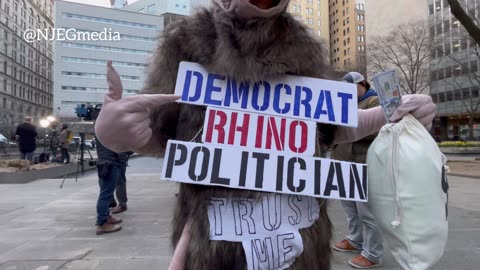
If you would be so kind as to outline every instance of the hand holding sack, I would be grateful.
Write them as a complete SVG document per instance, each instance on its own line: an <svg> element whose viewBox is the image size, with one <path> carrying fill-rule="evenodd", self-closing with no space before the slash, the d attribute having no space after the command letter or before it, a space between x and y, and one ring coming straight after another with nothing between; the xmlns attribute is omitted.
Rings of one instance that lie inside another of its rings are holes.
<svg viewBox="0 0 480 270"><path fill-rule="evenodd" d="M446 244L448 232L447 209L447 193L448 185L445 172L446 158L440 151L436 143L426 129L430 127L435 114L435 106L431 101L430 97L422 95L412 95L403 97L402 103L390 120L397 120L403 117L398 123L388 124L384 126L370 147L367 155L369 187L368 186L369 205L373 212L386 240L399 264L406 270L417 270L430 269L442 257Z"/></svg>
<svg viewBox="0 0 480 270"><path fill-rule="evenodd" d="M109 149L118 153L138 149L142 147L154 147L155 142L151 139L152 131L150 127L150 110L164 104L172 102L178 99L178 96L157 94L153 95L139 95L122 98L123 86L119 75L112 65L111 61L107 62L107 82L109 86L108 91L104 99L104 103L95 125L95 132L98 139Z"/></svg>

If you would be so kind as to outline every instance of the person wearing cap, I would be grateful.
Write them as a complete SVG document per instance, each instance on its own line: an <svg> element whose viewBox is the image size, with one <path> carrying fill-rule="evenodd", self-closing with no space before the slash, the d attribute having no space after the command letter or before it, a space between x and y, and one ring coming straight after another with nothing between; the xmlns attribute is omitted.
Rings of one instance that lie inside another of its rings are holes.
<svg viewBox="0 0 480 270"><path fill-rule="evenodd" d="M341 203L347 215L348 227L348 234L345 239L333 245L334 250L342 252L359 252L359 255L349 260L348 263L355 268L368 269L380 266L383 254L382 236L380 230L372 213L367 204L363 202L347 201L342 200ZM356 142L337 145L332 152L333 159L360 163L366 163L366 156L370 145L376 137L376 133ZM349 72L342 79L344 82L357 84L358 109L367 109L379 106L379 100L376 92L371 87L362 74L355 72Z"/></svg>

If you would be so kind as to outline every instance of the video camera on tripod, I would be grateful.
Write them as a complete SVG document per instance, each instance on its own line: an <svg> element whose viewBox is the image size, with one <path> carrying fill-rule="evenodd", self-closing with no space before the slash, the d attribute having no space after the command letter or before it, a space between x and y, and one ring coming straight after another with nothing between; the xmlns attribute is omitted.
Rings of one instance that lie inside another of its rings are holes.
<svg viewBox="0 0 480 270"><path fill-rule="evenodd" d="M86 121L93 121L97 118L102 106L102 104L92 105L80 104L75 108L75 112L76 114L79 118L83 118Z"/></svg>
<svg viewBox="0 0 480 270"><path fill-rule="evenodd" d="M88 166L95 166L96 162L89 150L86 146L85 139L86 134L94 134L94 122L98 116L101 110L102 104L91 105L79 104L75 109L75 114L82 120L79 122L75 122L70 124L70 130L74 133L79 134L80 140L75 151L79 157L77 165L76 174L76 182L78 177L78 173L81 169L82 176L84 173L84 166L85 162L84 153L86 151L90 158L88 161ZM68 170L60 186L60 188L62 187L68 174L70 173Z"/></svg>

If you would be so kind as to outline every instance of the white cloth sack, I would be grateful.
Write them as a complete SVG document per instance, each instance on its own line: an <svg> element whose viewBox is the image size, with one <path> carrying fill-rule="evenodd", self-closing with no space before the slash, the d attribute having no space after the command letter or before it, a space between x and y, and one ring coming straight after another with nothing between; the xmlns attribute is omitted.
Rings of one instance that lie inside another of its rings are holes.
<svg viewBox="0 0 480 270"><path fill-rule="evenodd" d="M446 245L448 232L447 209L448 198L447 194L448 186L445 170L446 158L441 152L430 134L413 116L407 115L398 123L385 125L370 147L367 155L368 171L368 202L387 243L398 263L406 270L417 270L430 269L442 256Z"/></svg>

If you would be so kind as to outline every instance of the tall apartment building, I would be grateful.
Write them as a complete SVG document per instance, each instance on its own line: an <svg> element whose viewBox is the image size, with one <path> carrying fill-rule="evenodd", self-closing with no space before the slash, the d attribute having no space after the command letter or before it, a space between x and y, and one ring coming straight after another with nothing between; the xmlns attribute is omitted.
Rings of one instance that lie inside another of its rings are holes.
<svg viewBox="0 0 480 270"><path fill-rule="evenodd" d="M125 7L122 9L135 12L150 14L153 15L162 16L164 23L163 27L165 27L170 23L174 22L178 20L184 16L190 15L191 10L190 6L191 4L190 0L139 0Z"/></svg>
<svg viewBox="0 0 480 270"><path fill-rule="evenodd" d="M52 71L53 67L52 42L45 40L38 40L27 42L23 36L25 31L35 29L51 29L53 25L53 0L38 1L28 0L0 0L0 132L8 137L14 134L16 125L23 122L25 116L33 116L36 125L40 118L52 113L53 91Z"/></svg>
<svg viewBox="0 0 480 270"><path fill-rule="evenodd" d="M110 0L111 6L113 8L122 8L126 6L127 4L128 6L128 4L127 0Z"/></svg>
<svg viewBox="0 0 480 270"><path fill-rule="evenodd" d="M190 0L168 0L170 1L162 0L139 0L122 8L125 10L155 15L174 14L187 16L190 15Z"/></svg>
<svg viewBox="0 0 480 270"><path fill-rule="evenodd" d="M329 0L330 52L330 61L334 70L339 72L356 71L366 75L367 64L366 66L366 38L365 15L365 0Z"/></svg>
<svg viewBox="0 0 480 270"><path fill-rule="evenodd" d="M55 28L74 29L77 33L90 34L93 38L93 32L100 37L101 33L105 33L106 38L95 39L82 38L74 40L55 40L54 99L54 114L62 118L76 117L74 110L78 104L95 105L103 102L104 93L107 89L106 74L106 61L110 58L121 77L124 89L124 95L136 94L142 88L145 75L144 69L154 50L159 32L163 30L163 17L116 9L81 4L63 1L56 1L55 14Z"/></svg>
<svg viewBox="0 0 480 270"><path fill-rule="evenodd" d="M299 20L304 22L309 29L311 33L323 39L328 47L330 35L329 36L328 0L291 0L287 10L295 17Z"/></svg>
<svg viewBox="0 0 480 270"><path fill-rule="evenodd" d="M478 105L480 101L478 80L473 78L480 79L479 64L479 58L476 52L480 49L468 36L459 22L451 13L447 0L428 0L429 13L428 20L433 44L431 54L432 59L430 67L431 77L431 97L437 105L439 119L434 130L435 134L443 139L454 139L465 138L468 130L469 113L465 106ZM466 8L469 15L480 20L480 0L468 0ZM480 118L480 108L477 111L476 128L474 136L480 139L480 129L478 129L478 118Z"/></svg>

